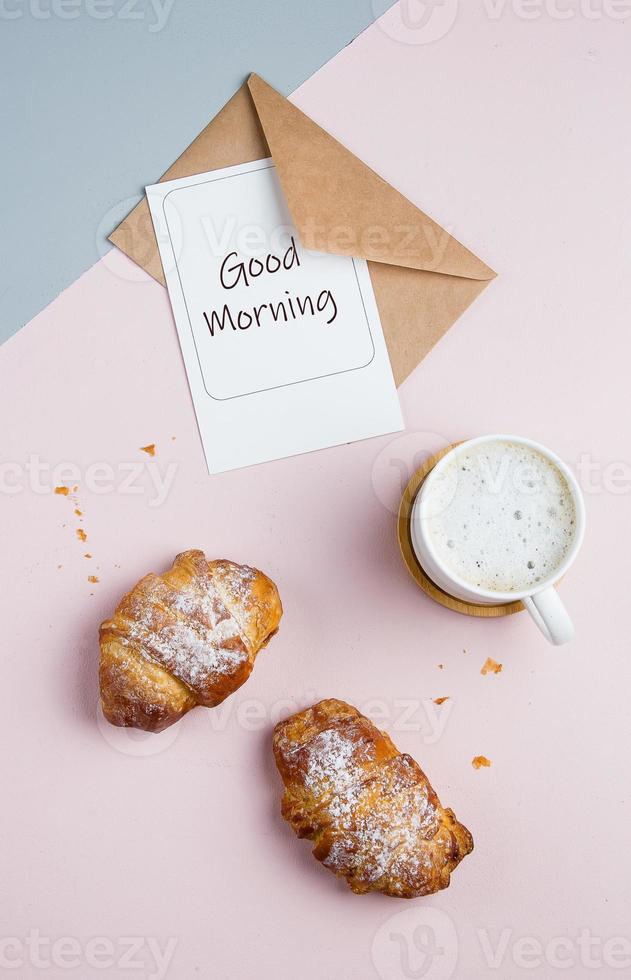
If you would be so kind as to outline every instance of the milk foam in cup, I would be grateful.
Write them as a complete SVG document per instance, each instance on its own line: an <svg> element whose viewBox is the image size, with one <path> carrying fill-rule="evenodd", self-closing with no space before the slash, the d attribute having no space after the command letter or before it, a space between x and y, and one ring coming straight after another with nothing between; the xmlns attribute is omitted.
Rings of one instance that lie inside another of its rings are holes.
<svg viewBox="0 0 631 980"><path fill-rule="evenodd" d="M576 532L576 512L572 492L564 475L550 459L528 446L506 441L497 441L475 445L453 457L432 483L428 499L429 535L437 555L445 567L477 588L501 592L516 592L538 588L538 584L554 575L565 559Z"/></svg>
<svg viewBox="0 0 631 980"><path fill-rule="evenodd" d="M447 452L427 475L412 507L410 532L415 555L428 577L448 595L476 605L496 605L521 600L545 636L554 644L566 643L573 636L573 626L554 586L566 572L580 548L584 531L584 504L576 479L563 461L545 447L519 436L495 435L470 439Z"/></svg>

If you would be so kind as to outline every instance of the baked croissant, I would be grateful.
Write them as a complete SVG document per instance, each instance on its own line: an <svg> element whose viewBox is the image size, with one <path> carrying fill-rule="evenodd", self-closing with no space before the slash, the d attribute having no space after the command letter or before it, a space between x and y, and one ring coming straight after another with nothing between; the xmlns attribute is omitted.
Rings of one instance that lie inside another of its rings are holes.
<svg viewBox="0 0 631 980"><path fill-rule="evenodd" d="M449 809L444 809L423 772L411 756L399 753L391 740L356 709L340 700L324 700L276 725L273 742L276 763L285 785L281 811L297 835L314 841L313 855L334 873L344 877L355 894L377 891L389 896L411 898L430 894L449 886L451 872L473 848L472 836Z"/></svg>
<svg viewBox="0 0 631 980"><path fill-rule="evenodd" d="M170 570L162 575L148 574L121 600L112 618L102 624L100 630L100 689L103 714L112 724L158 732L177 721L196 705L216 706L242 685L250 675L257 654L277 630L282 613L281 602L275 584L259 570L225 560L207 561L202 551L191 550L177 556Z"/></svg>

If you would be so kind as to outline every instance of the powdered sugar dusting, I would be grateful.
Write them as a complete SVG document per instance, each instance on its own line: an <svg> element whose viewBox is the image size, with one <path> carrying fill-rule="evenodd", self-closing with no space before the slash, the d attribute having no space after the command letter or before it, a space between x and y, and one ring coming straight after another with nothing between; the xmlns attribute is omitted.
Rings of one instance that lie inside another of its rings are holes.
<svg viewBox="0 0 631 980"><path fill-rule="evenodd" d="M252 584L257 575L257 570L247 565L239 565L233 562L225 561L220 563L222 572L222 578L226 588L232 597L241 605L248 606L252 600Z"/></svg>
<svg viewBox="0 0 631 980"><path fill-rule="evenodd" d="M264 578L258 570L247 565L236 565L233 561L213 561L213 580L224 602L241 627L243 636L256 646L260 645L268 632L267 625L270 615L276 613L276 604L280 605L276 591L258 587L257 579Z"/></svg>
<svg viewBox="0 0 631 980"><path fill-rule="evenodd" d="M205 687L217 674L224 675L231 674L249 658L241 642L231 649L225 642L238 636L234 620L224 620L211 630L206 630L201 636L187 624L179 622L172 627L167 627L164 632L164 638L169 649L170 658L169 669L177 676L195 690Z"/></svg>
<svg viewBox="0 0 631 980"><path fill-rule="evenodd" d="M328 729L317 735L309 747L305 780L306 785L317 793L322 793L325 789L336 794L342 793L356 777L359 767L353 763L354 744L335 729Z"/></svg>
<svg viewBox="0 0 631 980"><path fill-rule="evenodd" d="M317 800L322 829L332 838L323 863L329 868L367 886L376 882L385 875L413 883L431 872L434 855L430 842L437 829L439 817L435 803L429 799L428 786L412 759L404 755L397 755L374 765L375 749L371 742L357 737L358 729L353 725L346 730L333 727L319 733L306 745L304 785Z"/></svg>
<svg viewBox="0 0 631 980"><path fill-rule="evenodd" d="M389 738L350 705L336 699L326 699L277 725L274 737L275 758L286 788L281 811L298 835L314 841L314 856L331 870L345 878L354 892L378 891L388 895L409 898L433 893L448 885L451 872L474 845L470 834L449 810L444 810L420 767L409 755L399 753Z"/></svg>
<svg viewBox="0 0 631 980"><path fill-rule="evenodd" d="M432 838L437 824L436 808L428 799L426 783L410 782L417 779L406 756L401 756L381 765L368 781L352 787L350 792L342 801L336 800L329 811L336 819L336 835L324 863L335 870L352 874L365 883L371 883L384 876L414 878L420 871L427 872L432 862L432 852L427 846L427 840Z"/></svg>
<svg viewBox="0 0 631 980"><path fill-rule="evenodd" d="M133 646L143 657L157 662L190 687L203 700L212 699L213 689L218 682L237 673L250 659L236 620L227 609L209 576L194 576L179 589L172 587L160 576L148 576L140 585L136 594L130 593L125 610L125 629L120 638L123 643Z"/></svg>
<svg viewBox="0 0 631 980"><path fill-rule="evenodd" d="M150 650L152 655L173 674L194 690L200 692L219 675L230 675L249 658L240 638L234 620L230 618L223 620L214 627L194 626L185 621L177 620L149 636L143 630L141 625L133 623L129 633L130 639L140 642L141 648ZM232 647L226 645L227 640L239 639L238 643Z"/></svg>

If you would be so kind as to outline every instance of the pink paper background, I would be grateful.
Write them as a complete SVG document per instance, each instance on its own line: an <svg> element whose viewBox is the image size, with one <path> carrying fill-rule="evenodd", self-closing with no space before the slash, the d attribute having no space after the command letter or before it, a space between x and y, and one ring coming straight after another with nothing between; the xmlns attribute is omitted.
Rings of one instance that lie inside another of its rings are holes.
<svg viewBox="0 0 631 980"><path fill-rule="evenodd" d="M0 973L22 977L158 977L149 941L176 940L168 978L300 977L311 980L556 976L564 959L568 977L629 975L630 928L629 691L631 680L627 593L631 574L629 392L630 67L629 22L582 14L560 21L544 11L534 20L470 5L443 36L427 44L395 9L297 91L295 101L498 270L499 277L400 389L408 433L211 478L207 476L166 292L115 252L99 263L0 350L2 441L3 474L1 568L3 658ZM458 438L503 429L546 442L576 468L586 492L589 528L583 552L561 588L578 628L572 646L553 650L522 614L491 623L460 617L434 605L409 580L398 553L393 522L402 480L423 455ZM270 729L277 718L322 696L344 697L371 714L425 769L441 797L472 830L477 844L444 893L415 903L353 895L315 862L278 816L280 788L270 753ZM160 737L114 730L97 717L97 628L122 595L146 570L163 570L177 552L189 547L259 565L278 582L286 611L279 635L262 655L248 684L216 712L198 709ZM151 469L176 464L167 501L152 507ZM63 479L74 481L88 542L77 540L73 501L50 492ZM44 472L40 491L23 466L36 455L49 468L70 461L80 476ZM113 467L117 491L89 489L88 466L100 462ZM120 464L142 463L141 493L122 492ZM124 964L125 937L139 937L138 970ZM94 936L109 940L98 969L86 951ZM479 674L487 655L505 665L499 676ZM470 759L482 753L493 767L474 772ZM422 948L433 932L437 953L424 959ZM137 448L151 442L158 447L153 462ZM72 936L65 955L52 942ZM431 699L451 696L440 710Z"/></svg>

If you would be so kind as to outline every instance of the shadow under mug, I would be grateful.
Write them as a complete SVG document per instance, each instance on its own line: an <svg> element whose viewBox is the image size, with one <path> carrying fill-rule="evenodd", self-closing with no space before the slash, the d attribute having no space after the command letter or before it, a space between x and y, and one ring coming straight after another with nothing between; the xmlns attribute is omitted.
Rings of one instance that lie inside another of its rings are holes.
<svg viewBox="0 0 631 980"><path fill-rule="evenodd" d="M413 505L410 526L411 540L417 560L429 578L444 591L455 598L480 605L498 605L521 601L545 637L554 645L561 645L570 641L574 634L574 628L569 615L554 586L566 573L580 549L585 529L585 509L582 494L574 476L562 460L547 448L531 440L518 436L498 434L478 437L459 444L443 456L426 477ZM575 511L575 532L571 543L563 560L554 570L551 576L523 591L500 592L480 588L459 577L442 563L436 552L429 534L428 505L433 482L438 474L462 453L479 445L494 442L505 442L521 445L537 452L550 462L564 477L573 500Z"/></svg>

